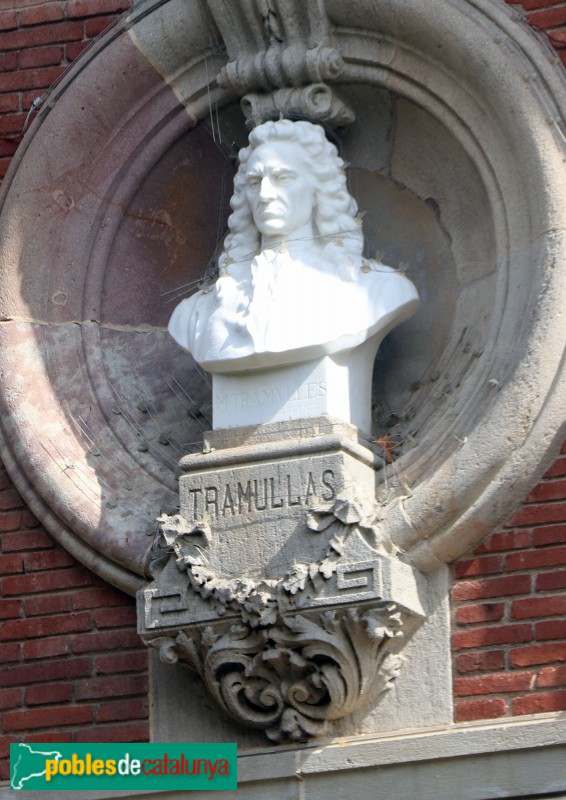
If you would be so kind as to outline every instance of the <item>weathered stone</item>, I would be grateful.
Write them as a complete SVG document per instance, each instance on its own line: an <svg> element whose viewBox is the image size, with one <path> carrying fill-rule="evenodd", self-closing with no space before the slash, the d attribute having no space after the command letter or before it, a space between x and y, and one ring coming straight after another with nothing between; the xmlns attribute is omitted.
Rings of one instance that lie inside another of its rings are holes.
<svg viewBox="0 0 566 800"><path fill-rule="evenodd" d="M140 633L147 643L158 648L166 664L180 660L198 672L220 707L239 722L263 729L273 741L300 740L325 732L329 720L340 719L366 707L391 686L402 665L398 656L417 624L427 616L427 582L415 569L401 561L380 533L380 509L374 504L376 456L357 442L355 428L320 420L325 433L315 437L262 442L261 434L228 434L225 438L247 440L246 444L181 459L180 514L160 518L160 530L149 565L155 581L139 594ZM291 434L297 423L273 425L268 433ZM222 433L214 435L219 445Z"/></svg>
<svg viewBox="0 0 566 800"><path fill-rule="evenodd" d="M238 2L209 0L208 7L214 18L228 51L228 62L222 69L217 79L219 84L242 98L242 108L250 128L271 119L278 119L283 115L293 118L301 117L324 122L335 127L353 122L355 115L348 103L330 84L338 81L344 68L343 58L335 46L335 31L322 5L311 6L296 0L282 3L274 0L268 5L249 6L244 15Z"/></svg>
<svg viewBox="0 0 566 800"><path fill-rule="evenodd" d="M418 0L400 3L326 0L324 7L344 69L334 87L349 100L359 119L344 137L344 157L356 166L350 177L351 192L368 211L365 221L369 255L406 269L424 301L420 313L384 341L376 369L374 433L393 453L379 497L390 502L385 520L391 539L425 570L457 557L508 516L542 471L548 454L563 437L563 361L564 247L563 77L555 59L507 6L475 0L432 0L425 15ZM245 138L244 119L231 93L214 82L228 59L221 34L204 4L172 0L166 4L136 4L133 13L81 59L44 103L4 182L0 223L2 284L0 311L5 329L31 319L39 332L66 322L90 354L82 385L54 377L60 368L51 340L34 334L32 359L40 377L47 362L40 427L20 436L11 411L16 396L25 408L29 389L7 356L1 376L3 455L25 498L56 537L92 568L133 593L143 576L150 524L174 494L176 465L168 457L176 442L195 443L209 424L193 419L210 400L210 390L198 369L187 368L183 389L160 394L167 427L169 445L159 444L159 458L129 492L128 508L138 509L153 497L145 525L119 507L88 510L82 485L74 485L45 450L45 429L67 426L66 408L77 409L88 394L104 441L110 437L123 474L137 471L146 443L111 408L95 396L112 397L118 371L108 374L105 367L129 364L118 393L131 399L137 422L151 417L137 408L150 370L139 345L143 325L163 325L171 309L169 293L185 282L200 281L227 219L220 214L224 166L228 181L234 169L221 147L234 154ZM73 442L101 488L108 479L104 458L93 456L88 436L78 433ZM198 170L204 162L220 185L214 194ZM377 92L384 120L378 125L367 107ZM104 329L98 342L85 322L102 317ZM175 362L173 342L159 357L164 363ZM246 34L241 49L253 48L253 34ZM63 493L70 503L53 501Z"/></svg>

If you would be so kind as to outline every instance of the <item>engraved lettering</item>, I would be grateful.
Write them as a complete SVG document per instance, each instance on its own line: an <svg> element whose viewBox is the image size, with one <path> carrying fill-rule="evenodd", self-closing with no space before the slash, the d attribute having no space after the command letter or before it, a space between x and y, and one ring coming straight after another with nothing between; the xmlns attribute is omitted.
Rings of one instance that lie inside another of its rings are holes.
<svg viewBox="0 0 566 800"><path fill-rule="evenodd" d="M263 482L263 505L259 505L258 501L259 499L258 487L258 483L262 483L261 481L254 480L254 487L255 509L258 511L262 511L266 509L267 505L267 479L264 479Z"/></svg>
<svg viewBox="0 0 566 800"><path fill-rule="evenodd" d="M194 488L189 490L189 507L192 501L193 511L193 518L196 519L199 517L199 513L198 500L197 495L202 492L202 488Z"/></svg>
<svg viewBox="0 0 566 800"><path fill-rule="evenodd" d="M289 474L286 476L287 480L287 498L289 506L296 506L301 505L301 497L299 496L293 501L292 496L291 476Z"/></svg>
<svg viewBox="0 0 566 800"><path fill-rule="evenodd" d="M336 492L335 488L334 483L335 476L333 470L328 469L323 472L322 477L322 483L329 491L324 493L322 497L323 500L333 500L336 496Z"/></svg>
<svg viewBox="0 0 566 800"><path fill-rule="evenodd" d="M226 515L227 510L231 510L230 511L233 516L235 513L234 501L233 500L230 485L226 483L225 489L225 493L224 500L222 508L223 516L227 516Z"/></svg>
<svg viewBox="0 0 566 800"><path fill-rule="evenodd" d="M275 500L275 478L270 478L271 502L271 508L281 508L284 504L284 499L282 498L279 499L277 503Z"/></svg>
<svg viewBox="0 0 566 800"><path fill-rule="evenodd" d="M278 404L284 402L291 402L297 405L297 413L310 414L317 406L317 400L326 396L327 392L327 385L325 381L319 382L308 382L297 388L286 385L259 389L252 392L245 392L215 393L214 398L223 411L247 409Z"/></svg>
<svg viewBox="0 0 566 800"><path fill-rule="evenodd" d="M215 516L218 517L218 492L217 488L212 486L213 487L207 487L204 489L205 495L205 509L207 513L209 508L213 507L214 509Z"/></svg>
<svg viewBox="0 0 566 800"><path fill-rule="evenodd" d="M330 468L324 470L314 461L305 461L303 466L308 468L302 473L292 471L280 473L276 468L263 467L259 472L254 472L257 477L246 480L242 474L230 482L213 483L220 475L209 474L206 480L210 482L200 487L185 488L184 513L188 518L197 520L208 514L214 517L229 518L244 514L253 514L259 512L275 512L280 509L312 505L315 499L330 501L337 497L337 476L335 470Z"/></svg>
<svg viewBox="0 0 566 800"><path fill-rule="evenodd" d="M308 505L309 498L313 496L317 497L317 490L314 481L312 472L308 472L308 479L306 491L306 502Z"/></svg>
<svg viewBox="0 0 566 800"><path fill-rule="evenodd" d="M237 492L238 500L238 513L241 514L243 501L247 501L247 510L249 514L252 509L252 500L255 496L255 494L252 490L251 486L251 482L249 479L246 484L245 490L240 482L238 482Z"/></svg>

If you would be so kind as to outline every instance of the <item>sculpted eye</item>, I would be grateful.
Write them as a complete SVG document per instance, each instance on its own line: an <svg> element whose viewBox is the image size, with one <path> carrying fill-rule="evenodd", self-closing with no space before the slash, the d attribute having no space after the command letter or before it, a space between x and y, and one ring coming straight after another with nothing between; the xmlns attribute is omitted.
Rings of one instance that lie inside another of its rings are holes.
<svg viewBox="0 0 566 800"><path fill-rule="evenodd" d="M261 180L259 176L251 175L247 177L247 185L252 188L256 188L259 187Z"/></svg>
<svg viewBox="0 0 566 800"><path fill-rule="evenodd" d="M291 182L295 176L291 173L284 172L286 173L279 173L274 176L275 181L280 184L283 184Z"/></svg>

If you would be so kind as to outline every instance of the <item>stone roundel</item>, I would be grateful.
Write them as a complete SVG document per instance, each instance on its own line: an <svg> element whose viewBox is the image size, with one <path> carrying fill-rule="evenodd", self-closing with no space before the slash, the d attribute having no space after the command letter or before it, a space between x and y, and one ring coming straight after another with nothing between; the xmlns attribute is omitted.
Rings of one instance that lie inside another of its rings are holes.
<svg viewBox="0 0 566 800"><path fill-rule="evenodd" d="M563 435L566 271L565 79L557 57L505 3L486 0L411 0L396 5L384 0L326 0L325 7L344 66L335 86L356 112L356 122L338 133L352 191L363 210L368 253L405 270L420 290L422 311L388 338L376 361L374 380L375 439L387 436L396 451L378 489L388 532L409 561L426 571L460 556L503 520L524 497ZM168 337L165 327L173 306L202 276L222 237L227 217L235 150L245 142L245 123L236 99L214 80L227 62L219 34L204 4L142 2L77 61L46 99L4 182L0 213L0 411L3 459L25 500L55 538L88 567L131 594L143 584L157 516L177 509L179 457L199 450L203 432L210 427L210 381Z"/></svg>

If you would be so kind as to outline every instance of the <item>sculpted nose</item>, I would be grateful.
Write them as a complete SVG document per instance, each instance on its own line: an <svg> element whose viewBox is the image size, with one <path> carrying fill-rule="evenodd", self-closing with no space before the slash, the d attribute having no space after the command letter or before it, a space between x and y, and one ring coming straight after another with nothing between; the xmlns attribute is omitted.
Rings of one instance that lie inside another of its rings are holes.
<svg viewBox="0 0 566 800"><path fill-rule="evenodd" d="M275 188L269 176L264 176L261 181L260 190L260 198L263 200L269 200L275 198L277 195Z"/></svg>

